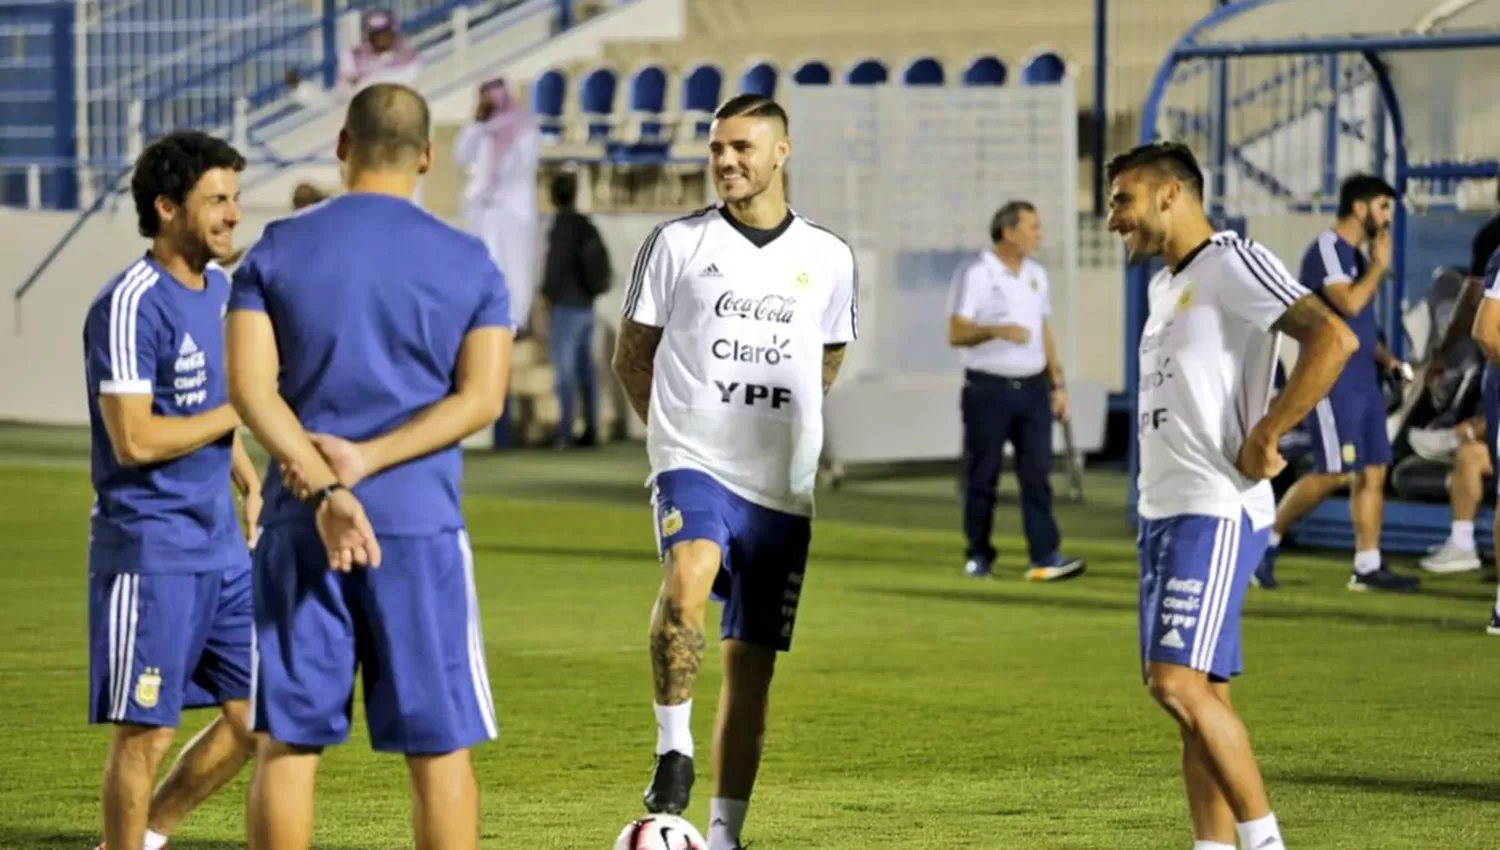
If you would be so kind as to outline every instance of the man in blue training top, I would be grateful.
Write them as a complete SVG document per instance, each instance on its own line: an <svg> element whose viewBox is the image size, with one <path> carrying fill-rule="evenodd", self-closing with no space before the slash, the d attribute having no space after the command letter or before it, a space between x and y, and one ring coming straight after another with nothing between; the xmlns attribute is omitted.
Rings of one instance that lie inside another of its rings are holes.
<svg viewBox="0 0 1500 850"><path fill-rule="evenodd" d="M240 220L238 174L246 162L231 145L202 133L186 132L165 136L146 147L135 165L131 186L141 235L152 240L150 250L104 287L89 309L83 333L91 433L91 467L96 499L92 514L89 555L90 721L115 724L101 793L106 847L158 850L185 815L233 777L252 754L247 702L251 688L251 583L246 538L237 522L231 477L244 498L245 529L255 526L261 484L235 432L241 421L228 402L223 361L223 320L231 284L217 261L233 255L233 231ZM185 707L220 706L223 712L189 744L154 796L151 787Z"/></svg>
<svg viewBox="0 0 1500 850"><path fill-rule="evenodd" d="M1379 377L1384 370L1404 384L1413 378L1411 367L1394 356L1380 340L1374 297L1389 267L1391 244L1390 227L1396 190L1379 177L1361 174L1349 177L1341 184L1336 225L1320 234L1304 253L1299 276L1301 284L1322 296L1348 324L1359 339L1359 350L1348 362L1330 394L1317 405L1310 419L1316 472L1300 478L1282 497L1266 554L1256 571L1255 584L1268 590L1278 586L1273 567L1281 538L1294 524L1335 491L1351 487L1350 511L1356 544L1349 590L1414 591L1420 580L1392 572L1381 562L1380 543L1387 466L1392 462L1392 450L1386 428L1386 407ZM1359 248L1368 248L1368 258Z"/></svg>
<svg viewBox="0 0 1500 850"><path fill-rule="evenodd" d="M1497 453L1500 449L1500 249L1491 254L1484 268L1483 285L1483 298L1477 310L1472 326L1472 337L1487 360L1482 382L1482 404L1480 412L1486 422L1486 440L1489 451L1490 470L1497 470ZM1488 635L1500 636L1500 592L1497 592L1497 599L1491 613L1487 628ZM1500 530L1500 510L1495 513L1494 527Z"/></svg>
<svg viewBox="0 0 1500 850"><path fill-rule="evenodd" d="M467 749L498 735L485 660L471 554L460 509L461 439L494 422L504 403L513 338L506 285L482 243L421 210L409 200L431 161L429 109L418 93L401 85L379 84L363 89L350 103L337 145L349 192L269 225L235 273L227 333L231 401L278 463L268 476L263 529L255 551L256 688L252 724L260 736L247 820L251 850L307 849L313 832L314 783L322 749L348 738L356 665L363 670L365 712L374 749L405 754L411 775L416 846L430 850L471 850L478 846L478 793Z"/></svg>

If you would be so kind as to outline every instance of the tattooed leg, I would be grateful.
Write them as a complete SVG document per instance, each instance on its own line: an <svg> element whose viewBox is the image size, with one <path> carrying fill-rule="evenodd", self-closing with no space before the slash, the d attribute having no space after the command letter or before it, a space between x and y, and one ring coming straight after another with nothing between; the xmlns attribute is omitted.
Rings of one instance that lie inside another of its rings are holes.
<svg viewBox="0 0 1500 850"><path fill-rule="evenodd" d="M650 643L657 705L676 705L690 700L706 647L705 622L707 600L719 566L720 554L718 545L708 541L688 541L672 547L668 559L666 573L652 617Z"/></svg>
<svg viewBox="0 0 1500 850"><path fill-rule="evenodd" d="M706 647L702 614L690 619L680 604L669 598L659 598L656 606L651 629L651 653L655 684L655 693L658 704L674 706L690 699Z"/></svg>

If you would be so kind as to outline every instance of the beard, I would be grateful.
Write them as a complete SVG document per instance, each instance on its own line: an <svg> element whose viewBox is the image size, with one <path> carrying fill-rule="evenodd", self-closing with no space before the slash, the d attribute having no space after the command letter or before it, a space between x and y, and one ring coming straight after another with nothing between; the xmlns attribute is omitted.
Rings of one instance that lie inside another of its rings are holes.
<svg viewBox="0 0 1500 850"><path fill-rule="evenodd" d="M1367 213L1362 223L1362 227L1367 239L1374 239L1381 231L1383 227L1377 224L1372 214Z"/></svg>

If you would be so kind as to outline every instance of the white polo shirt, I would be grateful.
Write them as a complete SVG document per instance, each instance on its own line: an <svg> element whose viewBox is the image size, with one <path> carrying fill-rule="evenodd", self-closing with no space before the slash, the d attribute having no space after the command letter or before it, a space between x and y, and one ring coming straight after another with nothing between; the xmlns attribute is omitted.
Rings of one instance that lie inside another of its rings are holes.
<svg viewBox="0 0 1500 850"><path fill-rule="evenodd" d="M1051 313L1048 276L1042 265L1031 258L1024 259L1018 273L1012 272L993 250L985 250L959 266L954 275L950 300L950 314L980 325L1017 324L1031 332L1026 343L1013 343L999 338L962 349L962 360L965 368L1011 378L1027 378L1041 373L1047 368L1042 326Z"/></svg>

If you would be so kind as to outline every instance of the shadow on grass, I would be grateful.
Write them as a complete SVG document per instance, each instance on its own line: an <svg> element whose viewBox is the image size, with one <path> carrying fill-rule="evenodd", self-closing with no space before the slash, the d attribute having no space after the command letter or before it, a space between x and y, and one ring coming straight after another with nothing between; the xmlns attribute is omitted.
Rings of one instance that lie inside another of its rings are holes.
<svg viewBox="0 0 1500 850"><path fill-rule="evenodd" d="M1500 782L1485 782L1442 780L1414 777L1366 776L1311 773L1276 774L1271 780L1272 785L1287 783L1299 785L1352 790L1356 791L1418 796L1478 802L1500 803Z"/></svg>
<svg viewBox="0 0 1500 850"><path fill-rule="evenodd" d="M1131 600L1045 596L1028 596L1013 592L999 593L956 589L896 588L866 586L854 588L856 592L906 598L996 606L1094 611L1138 612L1138 604ZM1473 633L1475 628L1472 618L1451 618L1432 616L1392 614L1380 612L1344 611L1293 607L1247 611L1248 619L1293 622L1341 623L1365 626L1392 626L1424 628L1435 631Z"/></svg>

